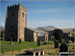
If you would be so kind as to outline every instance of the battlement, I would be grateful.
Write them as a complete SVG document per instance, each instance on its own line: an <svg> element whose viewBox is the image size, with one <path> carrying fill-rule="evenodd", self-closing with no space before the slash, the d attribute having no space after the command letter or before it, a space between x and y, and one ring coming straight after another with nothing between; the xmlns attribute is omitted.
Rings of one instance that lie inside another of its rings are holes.
<svg viewBox="0 0 75 56"><path fill-rule="evenodd" d="M19 3L20 4L11 5L7 7L9 11L10 10L14 10L17 9L18 10L20 8L26 9L24 6Z"/></svg>
<svg viewBox="0 0 75 56"><path fill-rule="evenodd" d="M20 5L18 4L19 5L15 4L13 5L7 6L10 7L18 6Z"/></svg>
<svg viewBox="0 0 75 56"><path fill-rule="evenodd" d="M9 10L18 9L19 7L19 5L18 5L14 4L16 5L11 5L6 8Z"/></svg>

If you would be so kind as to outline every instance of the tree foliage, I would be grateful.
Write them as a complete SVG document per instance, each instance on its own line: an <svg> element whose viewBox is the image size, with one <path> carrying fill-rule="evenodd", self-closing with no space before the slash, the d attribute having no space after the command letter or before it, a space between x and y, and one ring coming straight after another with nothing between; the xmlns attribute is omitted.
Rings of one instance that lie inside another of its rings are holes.
<svg viewBox="0 0 75 56"><path fill-rule="evenodd" d="M60 29L55 29L54 32L55 39L57 40L61 39L63 35L63 31Z"/></svg>
<svg viewBox="0 0 75 56"><path fill-rule="evenodd" d="M58 48L59 44L58 45L58 40L61 44L62 40L63 32L61 29L55 29L54 32L55 39L54 44L55 42L55 48Z"/></svg>

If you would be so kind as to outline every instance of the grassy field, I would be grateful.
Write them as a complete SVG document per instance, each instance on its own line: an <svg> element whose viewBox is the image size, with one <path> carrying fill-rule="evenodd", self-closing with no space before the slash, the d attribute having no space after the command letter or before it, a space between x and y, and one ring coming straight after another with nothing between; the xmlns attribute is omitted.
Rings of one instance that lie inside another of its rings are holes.
<svg viewBox="0 0 75 56"><path fill-rule="evenodd" d="M1 51L2 53L5 52L9 51L7 52L12 51L13 51L25 49L33 49L37 48L48 47L50 45L43 45L43 42L41 42L41 46L37 46L37 43L35 42L20 42L22 43L17 42L13 42L13 46L12 44L11 46L9 41L1 41Z"/></svg>
<svg viewBox="0 0 75 56"><path fill-rule="evenodd" d="M23 42L21 43L17 42L13 42L13 46L12 44L11 46L9 41L1 41L1 53L13 51L17 51L25 49L27 50L30 49L43 48L45 48L45 54L49 55L53 55L54 53L54 55L59 54L59 48L54 48L54 42L53 41L49 41L53 44L44 45L42 41L41 44L41 46L37 46L37 43L35 42ZM71 51L69 52L74 51L74 44L75 43L71 42L70 41L69 45L68 49L69 47L68 51ZM60 46L60 45L59 44L59 46Z"/></svg>

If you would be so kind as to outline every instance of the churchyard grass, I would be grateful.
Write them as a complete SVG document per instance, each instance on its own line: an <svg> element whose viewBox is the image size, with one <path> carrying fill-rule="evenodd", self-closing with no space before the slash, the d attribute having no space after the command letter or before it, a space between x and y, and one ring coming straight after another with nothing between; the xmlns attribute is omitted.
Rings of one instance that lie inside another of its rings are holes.
<svg viewBox="0 0 75 56"><path fill-rule="evenodd" d="M12 44L11 46L9 41L1 41L1 51L2 53L5 52L13 51L26 49L32 49L45 47L50 46L48 45L44 45L43 42L41 42L41 46L37 46L37 43L35 42L26 42L24 41L20 43L18 42L13 42L13 46Z"/></svg>
<svg viewBox="0 0 75 56"><path fill-rule="evenodd" d="M18 42L13 42L13 45L8 44L11 42L7 41L0 41L1 43L1 53L8 52L9 52L13 51L11 52L15 51L26 50L30 49L43 48L45 49L45 53L48 55L58 55L59 53L59 48L54 48L54 42L53 41L49 41L52 42L52 44L44 45L42 41L40 47L39 45L38 47L36 42L26 42L24 41L20 43ZM71 41L70 41L68 49L69 52L74 51L74 47L75 47L73 42ZM60 47L60 42L59 45Z"/></svg>

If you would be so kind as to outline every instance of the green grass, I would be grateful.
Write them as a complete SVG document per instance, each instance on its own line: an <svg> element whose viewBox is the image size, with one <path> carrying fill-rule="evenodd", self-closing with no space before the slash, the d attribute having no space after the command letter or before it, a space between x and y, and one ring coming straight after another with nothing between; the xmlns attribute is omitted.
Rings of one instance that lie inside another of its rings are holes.
<svg viewBox="0 0 75 56"><path fill-rule="evenodd" d="M41 42L41 46L37 46L37 43L35 42L26 42L24 41L20 43L18 42L13 42L13 46L12 44L11 46L9 41L1 41L1 51L2 53L5 52L13 51L25 49L32 49L45 47L50 45L43 45L43 42Z"/></svg>
<svg viewBox="0 0 75 56"><path fill-rule="evenodd" d="M11 42L7 41L1 41L1 52L11 51L22 50L23 49L34 48L34 46L37 47L35 42L25 42L19 43L17 42L13 42L13 45L8 44Z"/></svg>
<svg viewBox="0 0 75 56"><path fill-rule="evenodd" d="M26 42L24 41L20 43L18 42L13 42L13 45L8 44L11 42L7 41L0 41L1 43L1 53L14 51L18 51L26 49L26 50L30 49L43 48L45 49L45 53L48 55L54 55L52 54L56 55L59 54L59 48L54 48L54 42L53 41L49 41L52 42L52 44L44 45L43 46L43 42L41 42L41 46L37 46L37 43L35 42ZM74 48L75 47L73 42L70 41L69 45L68 49L69 47L68 51L74 51L73 47ZM59 47L61 44L60 42Z"/></svg>

